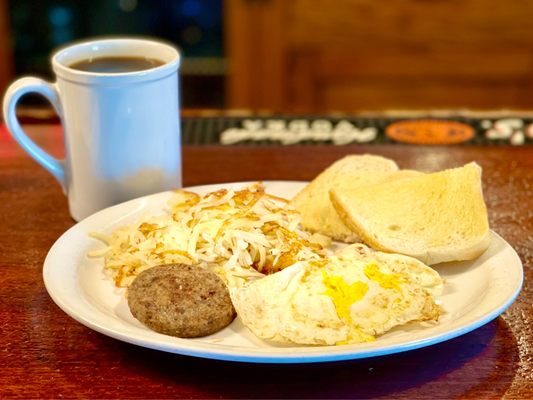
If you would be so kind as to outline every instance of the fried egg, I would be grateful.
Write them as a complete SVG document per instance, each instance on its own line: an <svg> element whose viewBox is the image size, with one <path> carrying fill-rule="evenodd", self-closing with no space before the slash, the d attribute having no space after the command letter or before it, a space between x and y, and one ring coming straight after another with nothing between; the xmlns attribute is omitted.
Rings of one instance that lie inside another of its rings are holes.
<svg viewBox="0 0 533 400"><path fill-rule="evenodd" d="M245 326L259 338L275 342L314 345L332 345L368 342L397 326L413 321L437 321L441 311L434 298L441 291L443 283L438 273L412 257L376 252L359 243L346 248L334 255L317 260L299 262L279 272L248 283L240 287L230 288L231 297L238 314Z"/></svg>

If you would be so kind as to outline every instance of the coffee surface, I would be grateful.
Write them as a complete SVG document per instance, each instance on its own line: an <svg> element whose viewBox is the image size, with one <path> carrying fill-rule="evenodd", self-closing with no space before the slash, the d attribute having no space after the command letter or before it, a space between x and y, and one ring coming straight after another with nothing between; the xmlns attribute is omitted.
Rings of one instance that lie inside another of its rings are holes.
<svg viewBox="0 0 533 400"><path fill-rule="evenodd" d="M92 58L79 61L69 65L70 68L86 72L109 73L120 73L140 71L149 69L163 65L165 63L158 59L142 57L102 57L98 58Z"/></svg>

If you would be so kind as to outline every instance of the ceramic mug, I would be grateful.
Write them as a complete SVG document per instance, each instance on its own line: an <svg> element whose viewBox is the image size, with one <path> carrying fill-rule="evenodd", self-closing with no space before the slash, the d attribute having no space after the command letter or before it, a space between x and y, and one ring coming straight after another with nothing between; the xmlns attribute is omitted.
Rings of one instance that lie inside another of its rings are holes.
<svg viewBox="0 0 533 400"><path fill-rule="evenodd" d="M172 46L152 40L118 38L84 42L60 49L52 57L52 65L57 81L52 83L33 77L24 77L14 82L6 91L3 107L5 122L11 134L26 151L58 180L68 197L70 213L75 220L80 220L101 209L132 198L173 188L181 187L181 151L178 85L179 52ZM36 145L23 131L16 116L15 109L20 97L28 93L39 93L50 101L62 122L65 139L65 160L58 160ZM159 60L162 65L147 69L131 72L87 72L70 67L80 61L102 57L142 57Z"/></svg>

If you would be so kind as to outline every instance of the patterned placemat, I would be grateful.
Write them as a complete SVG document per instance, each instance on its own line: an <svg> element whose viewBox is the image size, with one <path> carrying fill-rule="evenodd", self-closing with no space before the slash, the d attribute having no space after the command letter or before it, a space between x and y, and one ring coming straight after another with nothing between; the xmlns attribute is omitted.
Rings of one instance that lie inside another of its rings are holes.
<svg viewBox="0 0 533 400"><path fill-rule="evenodd" d="M267 146L315 145L319 144L340 145L409 143L422 144L464 145L507 145L520 146L533 144L533 117L523 118L512 117L484 118L455 117L451 118L434 117L401 118L393 117L309 117L284 116L250 116L246 117L228 116L182 117L182 130L183 142L188 145Z"/></svg>

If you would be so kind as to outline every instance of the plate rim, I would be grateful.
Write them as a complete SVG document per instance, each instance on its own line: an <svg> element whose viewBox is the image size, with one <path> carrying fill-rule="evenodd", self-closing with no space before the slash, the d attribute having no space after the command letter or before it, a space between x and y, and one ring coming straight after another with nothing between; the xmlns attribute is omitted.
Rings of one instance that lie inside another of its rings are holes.
<svg viewBox="0 0 533 400"><path fill-rule="evenodd" d="M516 251L503 237L491 230L491 234L503 243L511 253L515 260L513 264L519 277L506 299L489 313L466 325L425 338L398 344L393 343L379 348L356 350L355 345L263 348L239 348L246 352L236 353L232 350L232 345L219 346L187 339L173 338L188 342L187 346L174 345L170 346L155 338L168 336L146 330L153 339L147 339L104 326L91 318L78 313L55 292L52 277L51 264L54 257L68 237L97 217L142 201L150 202L157 198L171 193L173 191L164 191L130 200L101 210L77 223L64 232L54 243L49 250L44 260L42 274L45 287L50 297L60 309L76 321L89 328L114 339L143 347L171 353L202 358L238 362L287 364L329 362L368 358L400 353L425 347L444 342L468 333L486 324L501 315L516 300L523 286L524 275L522 262ZM183 187L184 190L208 190L212 187L244 185L259 181L240 181L216 183ZM267 186L274 184L305 184L309 182L298 180L261 180ZM78 278L80 265L72 268ZM80 298L87 301L86 296L80 292ZM142 215L137 211L136 216ZM297 348L298 352L291 352Z"/></svg>

